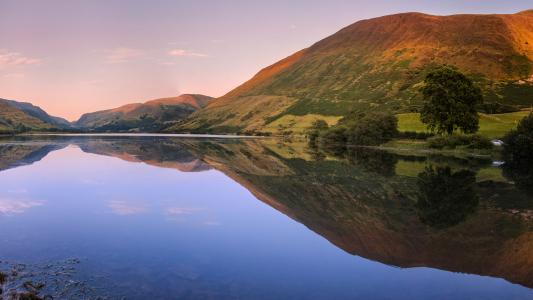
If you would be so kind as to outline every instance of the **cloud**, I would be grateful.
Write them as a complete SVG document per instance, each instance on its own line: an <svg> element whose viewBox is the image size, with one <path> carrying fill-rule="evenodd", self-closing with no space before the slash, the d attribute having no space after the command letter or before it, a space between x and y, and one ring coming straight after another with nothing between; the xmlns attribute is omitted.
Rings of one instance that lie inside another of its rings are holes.
<svg viewBox="0 0 533 300"><path fill-rule="evenodd" d="M181 49L174 49L170 51L167 53L171 56L178 57L207 57L208 55L200 53L192 52L187 50Z"/></svg>
<svg viewBox="0 0 533 300"><path fill-rule="evenodd" d="M121 48L117 48L107 51L106 62L112 64L128 62L132 60L143 56L144 55L144 51L137 49L128 48L120 47Z"/></svg>
<svg viewBox="0 0 533 300"><path fill-rule="evenodd" d="M127 203L123 201L112 201L108 206L112 211L114 213L121 216L130 215L140 214L146 212L146 207L142 206L134 205Z"/></svg>
<svg viewBox="0 0 533 300"><path fill-rule="evenodd" d="M15 66L19 66L32 65L40 63L39 59L27 57L19 53L15 52L11 52L5 49L0 49L0 68L5 67Z"/></svg>
<svg viewBox="0 0 533 300"><path fill-rule="evenodd" d="M0 198L0 214L8 215L15 214L20 214L33 207L42 206L44 202L38 201L28 200L14 199L10 199Z"/></svg>

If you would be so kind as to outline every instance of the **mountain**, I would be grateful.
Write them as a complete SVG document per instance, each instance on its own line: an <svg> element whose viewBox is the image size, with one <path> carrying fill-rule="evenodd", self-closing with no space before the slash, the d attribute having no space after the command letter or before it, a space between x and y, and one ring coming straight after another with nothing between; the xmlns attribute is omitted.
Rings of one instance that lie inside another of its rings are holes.
<svg viewBox="0 0 533 300"><path fill-rule="evenodd" d="M261 131L273 123L282 125L284 119L312 115L342 116L350 111L385 110L397 112L416 111L420 106L419 88L425 75L436 66L444 64L452 65L471 76L483 89L486 101L521 106L533 105L533 10L513 14L437 16L418 13L403 13L359 21L320 41L262 70L251 79L170 129L168 131L216 132Z"/></svg>
<svg viewBox="0 0 533 300"><path fill-rule="evenodd" d="M62 129L67 129L71 128L69 122L60 118L51 116L39 107L33 105L29 103L3 99L0 99L0 132L40 131L56 131Z"/></svg>
<svg viewBox="0 0 533 300"><path fill-rule="evenodd" d="M91 131L104 132L111 131L115 132L138 131L150 132L157 131L173 122L180 120L188 116L195 111L206 106L213 98L208 96L193 94L185 94L175 97L152 100L144 103L137 103L129 104L113 109L84 114L79 120L75 122L75 126Z"/></svg>
<svg viewBox="0 0 533 300"><path fill-rule="evenodd" d="M21 110L27 114L40 120L44 122L55 126L59 128L64 129L71 128L70 122L64 119L59 117L51 116L49 114L39 107L27 102L21 102L10 100L0 99L0 102L3 102L13 107L17 108Z"/></svg>

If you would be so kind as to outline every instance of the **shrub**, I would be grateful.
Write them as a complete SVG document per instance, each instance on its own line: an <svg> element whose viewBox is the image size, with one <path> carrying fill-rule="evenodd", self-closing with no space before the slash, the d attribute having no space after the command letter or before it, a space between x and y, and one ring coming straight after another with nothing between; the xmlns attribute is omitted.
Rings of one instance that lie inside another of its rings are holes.
<svg viewBox="0 0 533 300"><path fill-rule="evenodd" d="M406 131L402 132L398 132L397 136L398 138L411 139L425 140L429 138L434 136L434 134L427 132L421 132L409 131Z"/></svg>
<svg viewBox="0 0 533 300"><path fill-rule="evenodd" d="M331 144L336 145L342 144L343 145L349 144L354 145L367 145L371 146L381 144L390 140L398 135L397 126L398 121L396 116L391 114L368 114L370 115L360 114L352 114L340 120L338 125L326 130L319 131L318 129L313 129L308 132L308 136L310 143L319 138L322 145L331 146Z"/></svg>
<svg viewBox="0 0 533 300"><path fill-rule="evenodd" d="M493 114L510 113L519 111L520 109L519 107L511 105L502 104L498 102L493 102L489 103L485 103L479 106L479 110L487 114Z"/></svg>
<svg viewBox="0 0 533 300"><path fill-rule="evenodd" d="M438 136L432 137L428 139L428 147L436 149L441 149L445 148L454 149L457 147L462 146L473 149L492 149L492 144L489 139L486 138L479 135L448 135L446 136Z"/></svg>
<svg viewBox="0 0 533 300"><path fill-rule="evenodd" d="M397 128L398 120L396 116L391 114L372 114L366 116L349 126L345 133L347 142L353 145L379 145L388 141L395 137L398 133Z"/></svg>
<svg viewBox="0 0 533 300"><path fill-rule="evenodd" d="M491 149L493 146L490 140L489 139L479 135L472 135L470 139L470 143L468 146L468 148L477 149Z"/></svg>

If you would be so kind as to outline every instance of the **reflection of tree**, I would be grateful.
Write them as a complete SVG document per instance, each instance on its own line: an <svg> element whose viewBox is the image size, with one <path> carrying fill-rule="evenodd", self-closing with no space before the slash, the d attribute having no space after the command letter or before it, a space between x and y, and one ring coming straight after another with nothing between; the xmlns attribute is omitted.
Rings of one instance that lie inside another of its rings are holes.
<svg viewBox="0 0 533 300"><path fill-rule="evenodd" d="M307 150L307 152L310 156L311 160L316 161L323 161L326 157L326 155L321 151L315 147L309 147Z"/></svg>
<svg viewBox="0 0 533 300"><path fill-rule="evenodd" d="M349 147L345 155L346 158L351 164L356 165L363 167L366 171L374 172L380 174L384 176L395 176L395 168L398 158L395 154L385 151L376 149L357 147Z"/></svg>
<svg viewBox="0 0 533 300"><path fill-rule="evenodd" d="M325 153L338 158L345 159L352 165L360 167L366 171L377 173L384 176L391 176L395 175L395 166L398 160L397 155L383 150L364 147L337 147L332 146L330 147L324 148Z"/></svg>
<svg viewBox="0 0 533 300"><path fill-rule="evenodd" d="M475 190L475 173L467 170L463 170L453 173L449 167L428 167L426 170L418 175L418 180L419 192L418 201L416 205L420 219L424 223L436 228L444 228L455 225L465 220L469 214L474 212L478 204L479 200Z"/></svg>
<svg viewBox="0 0 533 300"><path fill-rule="evenodd" d="M516 147L508 146L504 147L504 155L505 163L503 167L503 175L515 183L516 187L527 192L527 194L533 195L533 150L529 145L532 145L530 140L528 145L518 145Z"/></svg>
<svg viewBox="0 0 533 300"><path fill-rule="evenodd" d="M528 164L524 165L513 163L506 162L503 169L503 175L514 182L518 189L525 190L527 194L533 195L533 161Z"/></svg>

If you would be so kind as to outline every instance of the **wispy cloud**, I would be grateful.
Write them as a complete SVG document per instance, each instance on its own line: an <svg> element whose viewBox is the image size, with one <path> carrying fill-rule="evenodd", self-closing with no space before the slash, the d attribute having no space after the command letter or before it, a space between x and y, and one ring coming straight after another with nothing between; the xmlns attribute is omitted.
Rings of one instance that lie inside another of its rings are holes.
<svg viewBox="0 0 533 300"><path fill-rule="evenodd" d="M120 47L121 48L116 48L111 50L105 51L107 52L106 61L108 63L114 64L119 63L123 63L128 62L141 57L145 55L143 50L130 48Z"/></svg>
<svg viewBox="0 0 533 300"><path fill-rule="evenodd" d="M5 49L0 49L0 68L4 67L15 66L19 66L32 65L40 63L40 59L33 58L27 57L17 52L12 52Z"/></svg>
<svg viewBox="0 0 533 300"><path fill-rule="evenodd" d="M205 57L209 56L207 54L199 53L183 49L174 49L172 50L171 50L167 53L171 56L178 57Z"/></svg>

